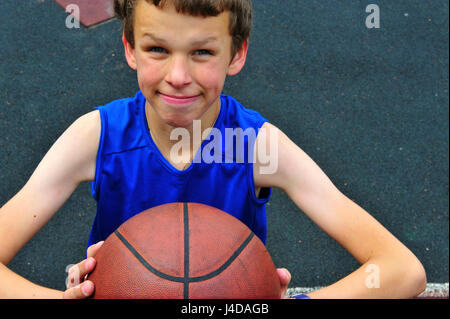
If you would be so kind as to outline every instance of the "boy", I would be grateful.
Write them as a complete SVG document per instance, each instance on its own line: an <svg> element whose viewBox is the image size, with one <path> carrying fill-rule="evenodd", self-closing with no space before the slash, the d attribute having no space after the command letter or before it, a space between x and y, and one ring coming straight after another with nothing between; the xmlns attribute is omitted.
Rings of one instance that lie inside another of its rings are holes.
<svg viewBox="0 0 450 319"><path fill-rule="evenodd" d="M266 232L264 204L268 201L271 186L281 188L316 224L346 248L363 266L333 285L308 294L310 298L404 298L416 296L425 289L426 281L423 266L412 253L365 211L342 194L312 160L284 134L256 112L244 108L235 99L221 94L225 78L239 73L245 64L252 13L250 0L123 0L115 2L116 11L124 21L123 43L128 64L137 74L140 91L132 98L115 101L81 117L72 124L53 145L26 184L0 211L0 296L15 297L84 298L92 294L94 287L91 281L78 282L95 268L94 256L104 239L127 218L149 207L172 201L197 201L217 207L241 219L264 241ZM38 286L15 274L6 267L18 250L52 217L82 181L91 181L93 195L98 202L98 211L89 239L88 258L69 271L68 289L63 292ZM227 128L258 132L255 140L248 134L243 140L243 162L229 150L226 141L208 149L209 132L217 142ZM367 267L377 266L380 274L379 289L366 287ZM279 295L283 298L290 279L289 271L278 269L282 290ZM266 150L272 150L268 160L273 169L267 170ZM206 160L208 153L213 151L212 161Z"/></svg>

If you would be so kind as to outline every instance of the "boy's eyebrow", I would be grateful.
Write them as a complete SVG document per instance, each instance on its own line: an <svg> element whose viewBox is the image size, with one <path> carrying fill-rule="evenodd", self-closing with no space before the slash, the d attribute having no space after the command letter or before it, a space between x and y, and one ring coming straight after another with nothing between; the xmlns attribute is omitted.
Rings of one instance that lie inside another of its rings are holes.
<svg viewBox="0 0 450 319"><path fill-rule="evenodd" d="M146 33L145 32L144 37L149 37L156 42L165 44L166 42L167 41L162 38L159 38L159 37L151 33Z"/></svg>
<svg viewBox="0 0 450 319"><path fill-rule="evenodd" d="M189 43L193 46L201 46L206 44L210 42L214 42L218 40L218 38L214 36L209 36L209 37L202 39L194 40Z"/></svg>
<svg viewBox="0 0 450 319"><path fill-rule="evenodd" d="M213 42L218 40L218 38L214 36L210 36L203 39L196 39L190 42L190 45L193 46L200 46L206 44L210 42ZM158 43L165 44L167 44L167 41L165 39L161 38L156 35L152 33L145 33L144 36L150 37L152 40Z"/></svg>

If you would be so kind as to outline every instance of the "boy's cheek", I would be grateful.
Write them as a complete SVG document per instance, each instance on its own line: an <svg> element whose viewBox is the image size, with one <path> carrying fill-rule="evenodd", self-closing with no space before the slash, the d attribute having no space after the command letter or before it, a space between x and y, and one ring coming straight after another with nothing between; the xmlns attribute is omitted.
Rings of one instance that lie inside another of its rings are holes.
<svg viewBox="0 0 450 319"><path fill-rule="evenodd" d="M213 95L217 95L221 93L226 79L226 68L223 66L215 64L205 65L192 69L191 77L194 85L200 87L203 91ZM159 86L163 83L165 78L162 65L158 63L150 63L143 61L138 61L137 66L137 75L139 86L144 91L152 90L151 91L157 90Z"/></svg>
<svg viewBox="0 0 450 319"><path fill-rule="evenodd" d="M211 90L216 94L218 93L220 94L224 85L226 77L226 73L222 70L218 70L213 68L204 68L198 72L195 78L197 79L198 83L206 89Z"/></svg>
<svg viewBox="0 0 450 319"><path fill-rule="evenodd" d="M138 63L137 71L137 75L139 84L141 87L143 86L147 87L156 85L158 83L163 79L160 75L158 70L160 69L153 67L145 65L139 65Z"/></svg>

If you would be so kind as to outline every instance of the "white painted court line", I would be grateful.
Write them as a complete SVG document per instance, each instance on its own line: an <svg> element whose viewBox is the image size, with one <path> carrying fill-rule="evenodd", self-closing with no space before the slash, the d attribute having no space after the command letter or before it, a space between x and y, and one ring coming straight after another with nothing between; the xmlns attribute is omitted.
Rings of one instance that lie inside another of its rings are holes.
<svg viewBox="0 0 450 319"><path fill-rule="evenodd" d="M426 297L431 298L429 297L449 298L449 283L428 283L425 291L417 297ZM324 287L296 287L294 288L289 288L287 291L287 295L290 296L300 294L305 294L322 288Z"/></svg>

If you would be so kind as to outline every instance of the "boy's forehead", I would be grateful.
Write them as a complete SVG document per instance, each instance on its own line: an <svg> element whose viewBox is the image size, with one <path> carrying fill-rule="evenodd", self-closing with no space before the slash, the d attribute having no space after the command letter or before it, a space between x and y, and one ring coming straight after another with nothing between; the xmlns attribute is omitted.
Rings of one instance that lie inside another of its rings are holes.
<svg viewBox="0 0 450 319"><path fill-rule="evenodd" d="M204 35L210 37L213 35L218 38L225 35L229 35L229 12L225 11L214 17L210 17L194 16L177 12L174 5L169 0L162 8L156 6L152 3L145 0L139 0L135 8L134 28L137 36L139 34L142 36L149 33L153 34L158 33L178 33L191 31L191 32Z"/></svg>

